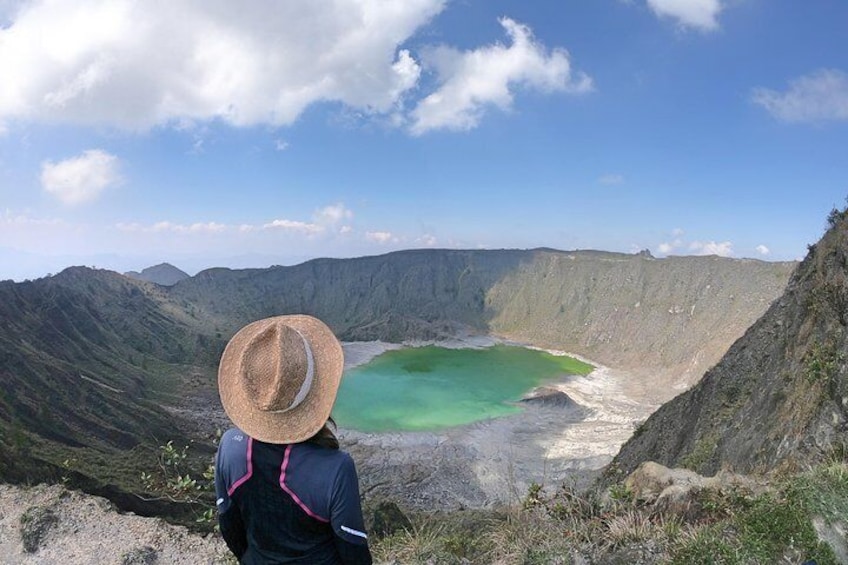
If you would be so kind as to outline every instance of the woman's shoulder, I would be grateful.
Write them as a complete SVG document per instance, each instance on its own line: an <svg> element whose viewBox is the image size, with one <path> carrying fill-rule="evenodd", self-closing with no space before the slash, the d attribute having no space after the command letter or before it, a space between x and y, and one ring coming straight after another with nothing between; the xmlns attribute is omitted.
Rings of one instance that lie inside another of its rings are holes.
<svg viewBox="0 0 848 565"><path fill-rule="evenodd" d="M353 459L349 453L341 449L335 449L317 445L309 442L302 443L293 445L294 449L303 457L315 460L319 460L326 465L341 468L345 468L353 466Z"/></svg>

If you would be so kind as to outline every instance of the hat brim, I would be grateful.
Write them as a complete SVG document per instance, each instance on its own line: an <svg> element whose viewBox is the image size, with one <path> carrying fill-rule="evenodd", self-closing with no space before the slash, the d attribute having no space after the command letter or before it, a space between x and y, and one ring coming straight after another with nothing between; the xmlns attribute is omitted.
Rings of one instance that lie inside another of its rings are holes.
<svg viewBox="0 0 848 565"><path fill-rule="evenodd" d="M280 444L297 443L310 438L322 428L330 416L334 404L344 367L343 351L339 342L328 326L316 318L305 315L287 315L263 319L247 325L236 333L225 348L218 370L218 387L222 405L228 416L235 425L251 437L264 442ZM248 396L240 378L242 353L253 338L273 324L280 322L298 331L306 340L311 347L315 365L315 377L309 392L300 404L286 412L272 412L260 410Z"/></svg>

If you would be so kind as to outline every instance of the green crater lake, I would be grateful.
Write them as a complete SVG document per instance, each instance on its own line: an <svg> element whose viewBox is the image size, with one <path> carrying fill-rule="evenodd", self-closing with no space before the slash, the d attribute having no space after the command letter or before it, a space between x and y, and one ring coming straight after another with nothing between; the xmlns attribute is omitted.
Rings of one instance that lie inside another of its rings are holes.
<svg viewBox="0 0 848 565"><path fill-rule="evenodd" d="M431 430L461 425L518 412L522 409L513 403L535 387L570 374L585 375L592 371L593 366L572 358L517 346L497 345L479 349L451 349L434 346L407 348L385 352L365 364L345 371L333 413L334 418L340 426L366 432L409 431Z"/></svg>

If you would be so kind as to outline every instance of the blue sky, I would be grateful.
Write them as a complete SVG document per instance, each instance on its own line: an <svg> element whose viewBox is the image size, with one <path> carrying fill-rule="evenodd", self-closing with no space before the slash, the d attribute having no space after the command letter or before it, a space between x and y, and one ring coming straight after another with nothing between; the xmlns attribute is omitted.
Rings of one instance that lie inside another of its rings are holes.
<svg viewBox="0 0 848 565"><path fill-rule="evenodd" d="M800 259L823 232L828 211L848 197L848 3L841 0L794 2L755 0L586 0L523 2L500 0L368 0L291 2L43 0L0 0L0 279L34 278L76 263L123 271L168 261L191 273L210 266L251 267L296 263L317 256L349 257L417 247L601 249L628 253L648 248L656 255L714 254L770 260Z"/></svg>

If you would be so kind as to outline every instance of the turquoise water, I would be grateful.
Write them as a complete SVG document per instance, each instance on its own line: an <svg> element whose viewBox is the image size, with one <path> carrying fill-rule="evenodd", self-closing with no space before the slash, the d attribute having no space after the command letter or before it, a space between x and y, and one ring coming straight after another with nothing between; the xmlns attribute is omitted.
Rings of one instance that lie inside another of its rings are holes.
<svg viewBox="0 0 848 565"><path fill-rule="evenodd" d="M342 427L371 432L414 430L431 430L465 424L518 412L522 409L512 403L534 387L567 374L588 374L593 367L571 358L515 346L498 345L481 349L449 349L433 346L395 350L383 353L366 364L347 371L344 376L333 412L336 422Z"/></svg>

